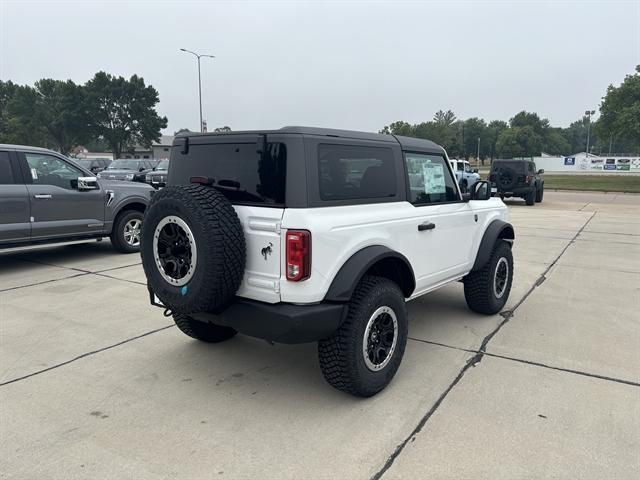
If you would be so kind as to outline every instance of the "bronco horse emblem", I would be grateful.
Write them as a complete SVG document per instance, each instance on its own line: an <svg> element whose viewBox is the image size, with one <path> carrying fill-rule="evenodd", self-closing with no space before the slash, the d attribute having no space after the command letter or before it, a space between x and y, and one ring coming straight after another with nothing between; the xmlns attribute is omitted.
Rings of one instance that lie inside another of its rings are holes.
<svg viewBox="0 0 640 480"><path fill-rule="evenodd" d="M265 260L266 262L268 255L272 255L272 249L273 245L270 241L269 244L269 245L261 249L261 253Z"/></svg>

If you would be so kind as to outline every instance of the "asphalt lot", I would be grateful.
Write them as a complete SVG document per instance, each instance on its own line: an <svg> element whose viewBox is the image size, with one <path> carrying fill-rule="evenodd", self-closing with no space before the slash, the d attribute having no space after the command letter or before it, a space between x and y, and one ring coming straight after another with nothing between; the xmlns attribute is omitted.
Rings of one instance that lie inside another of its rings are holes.
<svg viewBox="0 0 640 480"><path fill-rule="evenodd" d="M640 474L640 195L546 192L543 204L527 208L522 201L507 201L516 233L514 252L516 276L506 312L488 318L467 310L460 284L453 284L409 304L411 341L393 384L373 399L356 399L332 389L324 382L318 366L315 344L293 346L275 345L241 335L219 346L200 343L181 334L159 309L149 306L139 256L113 253L108 241L0 255L0 477L8 479L159 478L347 478L351 479L448 478L539 478L634 479Z"/></svg>

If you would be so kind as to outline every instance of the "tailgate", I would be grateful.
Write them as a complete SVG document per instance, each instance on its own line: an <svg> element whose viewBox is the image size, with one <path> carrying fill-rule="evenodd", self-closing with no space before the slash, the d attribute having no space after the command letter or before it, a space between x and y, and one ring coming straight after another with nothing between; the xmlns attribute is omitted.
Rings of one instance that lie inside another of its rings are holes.
<svg viewBox="0 0 640 480"><path fill-rule="evenodd" d="M280 301L281 249L281 240L280 227L284 209L280 208L261 207L238 205L233 205L242 223L246 246L246 265L242 283L237 293L238 296L270 303L276 303Z"/></svg>

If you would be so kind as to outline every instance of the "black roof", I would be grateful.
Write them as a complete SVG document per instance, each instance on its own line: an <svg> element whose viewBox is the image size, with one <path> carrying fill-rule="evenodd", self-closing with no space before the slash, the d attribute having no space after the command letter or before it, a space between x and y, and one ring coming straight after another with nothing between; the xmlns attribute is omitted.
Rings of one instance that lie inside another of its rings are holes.
<svg viewBox="0 0 640 480"><path fill-rule="evenodd" d="M399 143L403 149L412 149L425 150L443 153L444 149L433 141L417 138L369 132L314 127L294 126L286 126L276 130L257 130L245 131L213 132L201 133L187 132L179 134L176 139L186 136L191 137L241 135L254 134L258 135L279 134L295 134L346 138L377 141L388 143Z"/></svg>

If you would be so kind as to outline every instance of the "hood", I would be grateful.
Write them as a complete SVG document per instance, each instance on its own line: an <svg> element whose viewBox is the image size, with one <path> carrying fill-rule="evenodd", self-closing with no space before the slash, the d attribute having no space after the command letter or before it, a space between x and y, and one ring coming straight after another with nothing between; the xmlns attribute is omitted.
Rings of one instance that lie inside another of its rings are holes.
<svg viewBox="0 0 640 480"><path fill-rule="evenodd" d="M151 186L145 183L117 180L112 180L100 178L98 181L101 187L105 189L117 190L125 190L132 193L136 192L144 196L146 191L147 192L154 190Z"/></svg>
<svg viewBox="0 0 640 480"><path fill-rule="evenodd" d="M104 170L101 172L102 176L106 176L110 175L117 176L125 176L128 174L134 174L141 173L136 170L114 169L116 170Z"/></svg>

